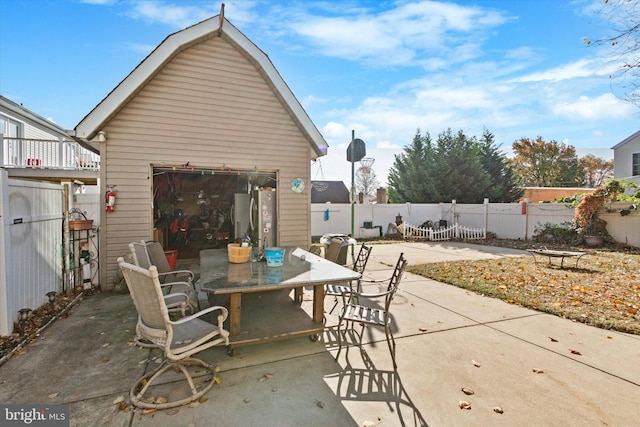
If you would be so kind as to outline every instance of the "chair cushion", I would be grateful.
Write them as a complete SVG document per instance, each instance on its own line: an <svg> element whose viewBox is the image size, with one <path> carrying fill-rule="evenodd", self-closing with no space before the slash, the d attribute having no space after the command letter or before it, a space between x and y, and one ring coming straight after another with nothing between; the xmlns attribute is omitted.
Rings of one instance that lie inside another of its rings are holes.
<svg viewBox="0 0 640 427"><path fill-rule="evenodd" d="M192 348L195 341L204 337L207 337L201 341L207 341L210 335L215 335L218 331L218 327L201 319L195 318L181 324L173 324L173 338L170 347L173 353L178 354L191 348Z"/></svg>

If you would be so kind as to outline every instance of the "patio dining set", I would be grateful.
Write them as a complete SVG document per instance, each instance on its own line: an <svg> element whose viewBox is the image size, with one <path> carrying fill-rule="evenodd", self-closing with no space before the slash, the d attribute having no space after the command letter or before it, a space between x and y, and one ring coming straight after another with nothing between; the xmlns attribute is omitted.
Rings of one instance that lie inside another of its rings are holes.
<svg viewBox="0 0 640 427"><path fill-rule="evenodd" d="M199 399L215 385L215 367L195 355L214 346L226 346L228 355L233 356L239 347L307 335L311 341L316 341L323 335L326 320L324 305L325 298L333 298L332 313L340 303L337 333L339 347L335 360L346 345L347 331L360 338L356 345L361 345L365 326L378 327L384 330L394 369L397 369L390 309L407 262L401 253L390 277L380 280L368 280L364 275L372 247L362 244L351 265L344 265L346 247L342 239L334 238L325 247L325 258L298 247L283 248L282 262L270 263L258 258L233 263L224 249L208 249L200 252L200 273L176 269L169 264L161 243L154 241L130 242L131 259L117 258L138 315L134 341L139 346L158 349L163 352L162 362L153 370L136 380L130 391L130 401L134 406L147 409L165 409L189 404ZM168 382L185 383L189 387L172 387L169 397L157 399L151 390ZM314 290L311 314L301 308L304 288ZM205 292L210 306L203 308L199 296ZM363 285L374 285L375 292L365 291Z"/></svg>

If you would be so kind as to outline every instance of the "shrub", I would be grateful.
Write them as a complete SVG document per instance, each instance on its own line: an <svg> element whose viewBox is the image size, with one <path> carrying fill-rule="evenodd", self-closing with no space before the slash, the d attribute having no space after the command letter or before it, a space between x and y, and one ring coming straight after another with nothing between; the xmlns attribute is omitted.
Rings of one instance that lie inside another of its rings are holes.
<svg viewBox="0 0 640 427"><path fill-rule="evenodd" d="M582 242L582 238L579 234L575 226L572 222L566 222L559 224L553 224L549 222L543 224L538 224L534 229L533 241L544 243L558 243L570 245L577 245Z"/></svg>

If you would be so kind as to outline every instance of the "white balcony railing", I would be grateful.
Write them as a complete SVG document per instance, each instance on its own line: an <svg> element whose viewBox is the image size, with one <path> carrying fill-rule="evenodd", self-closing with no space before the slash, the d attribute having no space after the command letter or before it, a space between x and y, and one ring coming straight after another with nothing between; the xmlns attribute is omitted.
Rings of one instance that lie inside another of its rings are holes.
<svg viewBox="0 0 640 427"><path fill-rule="evenodd" d="M0 167L15 168L51 169L74 170L100 170L100 156L85 148L75 141L62 138L54 140L15 138L4 137L0 134Z"/></svg>

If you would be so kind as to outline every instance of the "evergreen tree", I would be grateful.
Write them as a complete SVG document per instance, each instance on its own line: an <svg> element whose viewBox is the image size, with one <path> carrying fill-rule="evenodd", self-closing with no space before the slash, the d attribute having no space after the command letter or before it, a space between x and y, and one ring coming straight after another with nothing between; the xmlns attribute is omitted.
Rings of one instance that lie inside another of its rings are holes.
<svg viewBox="0 0 640 427"><path fill-rule="evenodd" d="M433 149L429 135L420 136L420 130L418 129L410 146L406 146L403 153L394 156L394 163L389 173L388 182L389 203L401 203L405 202L422 203L430 202L425 198L429 193L433 193L433 180L430 174L433 168Z"/></svg>
<svg viewBox="0 0 640 427"><path fill-rule="evenodd" d="M461 131L454 135L450 128L439 135L437 141L435 169L436 176L440 177L437 187L440 198L439 202L455 200L461 203L482 203L487 191L491 186L489 174L484 169L481 161L479 145L475 138L469 138Z"/></svg>
<svg viewBox="0 0 640 427"><path fill-rule="evenodd" d="M490 177L492 185L488 190L486 196L491 202L506 203L513 202L519 200L524 193L524 188L519 185L516 173L510 166L504 154L500 153L498 148L495 144L494 135L485 128L480 143L480 154L483 167Z"/></svg>
<svg viewBox="0 0 640 427"><path fill-rule="evenodd" d="M460 203L482 203L485 198L498 201L515 201L523 191L516 187L517 183L513 172L509 167L505 156L501 154L495 146L493 135L485 130L481 143L474 137L468 137L461 131L454 135L450 129L439 135L434 145L428 133L421 137L419 129L410 146L405 147L404 152L395 156L394 164L390 171L388 184L389 202L394 203L410 202L417 203L426 203L447 202L455 199Z"/></svg>

